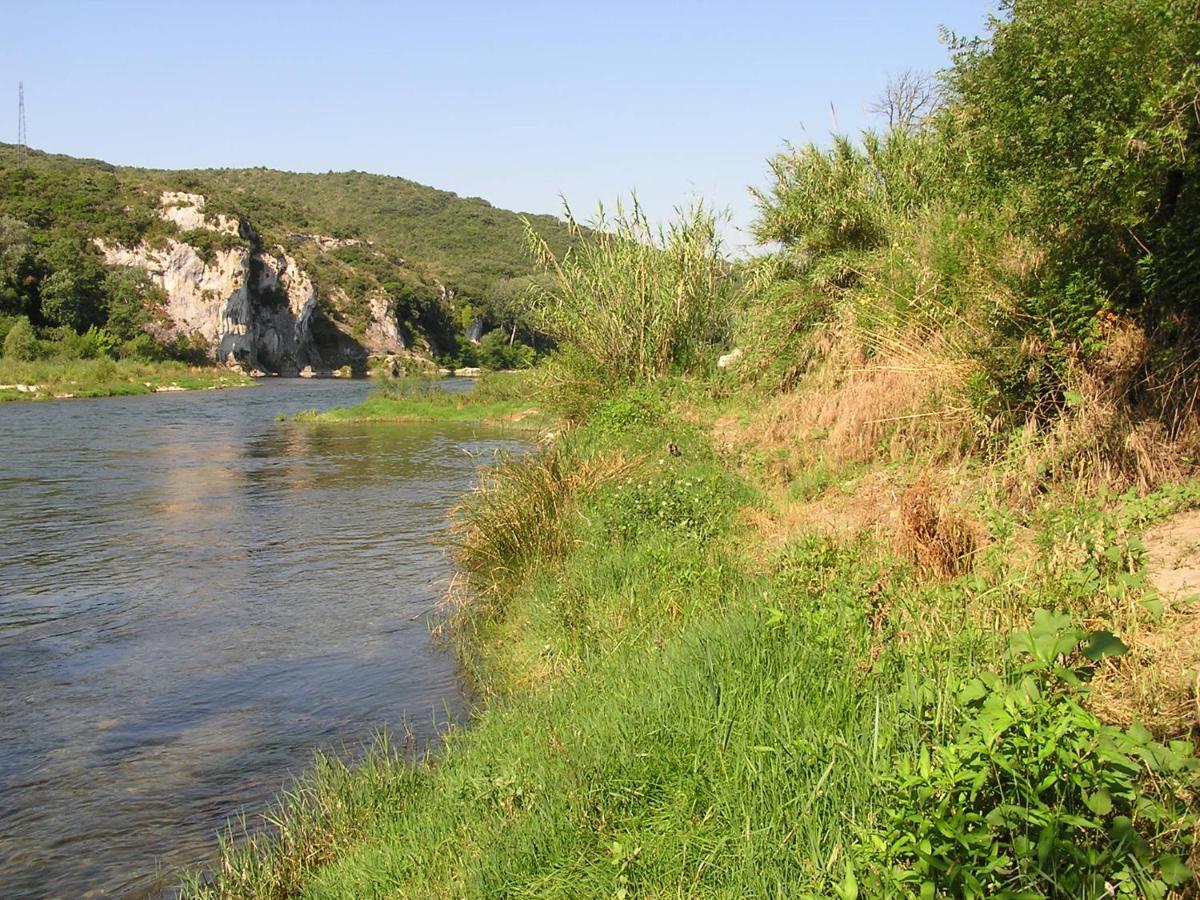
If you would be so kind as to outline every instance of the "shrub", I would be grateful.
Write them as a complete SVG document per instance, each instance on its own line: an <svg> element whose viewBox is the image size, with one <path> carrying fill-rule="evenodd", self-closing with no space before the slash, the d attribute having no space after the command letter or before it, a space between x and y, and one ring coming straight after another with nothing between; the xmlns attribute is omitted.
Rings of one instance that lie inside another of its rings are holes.
<svg viewBox="0 0 1200 900"><path fill-rule="evenodd" d="M1200 44L1200 21L1191 0L1025 0L1005 0L987 38L955 42L955 64L948 74L953 103L948 113L963 151L964 171L979 196L999 195L1017 211L1022 226L1045 244L1059 283L1065 286L1084 272L1118 302L1136 307L1146 300L1185 312L1198 296L1194 278L1183 293L1154 296L1149 287L1181 284L1171 276L1183 270L1195 274L1195 244L1181 246L1174 239L1197 233L1199 211L1184 188L1197 178L1200 126L1195 109L1200 80L1194 49Z"/></svg>
<svg viewBox="0 0 1200 900"><path fill-rule="evenodd" d="M509 337L499 330L493 330L484 336L476 349L476 358L480 366L495 370L530 368L536 361L537 355L535 350L522 342L513 340L510 344Z"/></svg>
<svg viewBox="0 0 1200 900"><path fill-rule="evenodd" d="M122 359L134 359L149 362L163 361L166 357L166 349L148 333L141 333L121 344L118 355Z"/></svg>
<svg viewBox="0 0 1200 900"><path fill-rule="evenodd" d="M17 361L32 361L42 355L42 347L28 318L20 315L9 329L4 341L4 356Z"/></svg>

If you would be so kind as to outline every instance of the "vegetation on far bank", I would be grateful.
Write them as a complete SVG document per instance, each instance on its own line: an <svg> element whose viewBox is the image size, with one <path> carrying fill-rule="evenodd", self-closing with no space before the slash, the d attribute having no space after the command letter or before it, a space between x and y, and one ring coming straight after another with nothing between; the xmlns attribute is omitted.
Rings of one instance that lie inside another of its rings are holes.
<svg viewBox="0 0 1200 900"><path fill-rule="evenodd" d="M254 382L248 376L218 367L192 364L176 359L169 359L147 334L120 345L109 331L92 326L82 334L69 329L42 330L41 337L26 317L0 317L0 400L28 400L146 394L157 391L210 389L248 385Z"/></svg>
<svg viewBox="0 0 1200 900"><path fill-rule="evenodd" d="M444 389L437 379L417 375L398 378L381 378L369 397L355 407L304 411L293 418L302 422L355 423L455 422L534 430L544 427L549 420L531 399L534 373L495 372L484 374L468 392L454 392Z"/></svg>
<svg viewBox="0 0 1200 900"><path fill-rule="evenodd" d="M454 547L463 575L443 626L483 697L471 724L416 761L383 743L354 768L324 757L269 816L271 830L229 835L215 871L186 880L185 895L220 897L504 896L1195 897L1200 850L1200 609L1195 595L1166 589L1162 574L1193 567L1190 585L1200 586L1200 483L1197 479L1200 186L1200 21L1191 0L1006 2L985 39L957 40L935 104L913 108L903 91L888 92L889 131L777 156L774 183L760 194L759 236L782 249L752 266L725 262L709 214L699 208L659 234L628 209L565 254L531 241L551 275L529 312L560 348L529 385L560 431L544 448L491 469L454 514ZM736 345L742 357L719 372L716 356Z"/></svg>

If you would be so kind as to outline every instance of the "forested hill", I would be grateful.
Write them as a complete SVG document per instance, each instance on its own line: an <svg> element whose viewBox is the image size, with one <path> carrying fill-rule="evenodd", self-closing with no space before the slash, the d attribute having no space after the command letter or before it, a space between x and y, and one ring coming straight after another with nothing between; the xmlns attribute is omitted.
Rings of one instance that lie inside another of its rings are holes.
<svg viewBox="0 0 1200 900"><path fill-rule="evenodd" d="M465 321L480 315L500 325L503 303L535 269L525 250L521 214L494 207L483 199L462 197L401 178L356 172L301 174L259 168L164 171L129 167L30 150L21 166L16 145L0 144L0 217L23 224L35 252L34 279L22 278L26 289L10 286L2 313L29 315L36 325L104 325L105 297L80 297L80 313L60 322L43 310L37 288L58 269L71 271L77 282L100 282L96 240L125 247L158 246L173 238L195 246L206 259L240 241L291 256L315 284L324 315L360 337L371 323L370 304L385 298L399 326L419 344L427 337L435 350L452 349ZM203 196L202 213L213 224L223 216L240 225L225 232L210 224L190 230L162 215L165 192ZM564 248L569 239L566 225L551 215L527 217L552 245Z"/></svg>

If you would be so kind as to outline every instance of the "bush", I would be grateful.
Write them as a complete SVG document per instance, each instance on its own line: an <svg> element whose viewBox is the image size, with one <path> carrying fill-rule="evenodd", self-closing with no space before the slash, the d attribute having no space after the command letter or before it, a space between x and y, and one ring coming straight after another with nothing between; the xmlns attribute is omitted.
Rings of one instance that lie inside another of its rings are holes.
<svg viewBox="0 0 1200 900"><path fill-rule="evenodd" d="M949 82L954 102L948 114L963 152L964 172L978 197L996 196L1016 210L1023 229L1044 243L1056 281L1065 288L1080 273L1097 280L1104 293L1130 310L1149 302L1156 313L1193 310L1197 297L1195 237L1200 233L1200 210L1189 194L1200 171L1200 125L1194 108L1200 82L1194 49L1200 45L1200 21L1191 0L1029 0L1019 3L1005 0L986 40L957 41Z"/></svg>
<svg viewBox="0 0 1200 900"><path fill-rule="evenodd" d="M8 315L0 315L0 348L2 348L5 340L10 330L19 320L22 316Z"/></svg>
<svg viewBox="0 0 1200 900"><path fill-rule="evenodd" d="M118 356L122 359L131 359L149 362L158 362L166 359L166 349L148 333L141 333L130 339L123 342L120 346Z"/></svg>
<svg viewBox="0 0 1200 900"><path fill-rule="evenodd" d="M8 330L4 340L4 357L19 361L32 361L42 356L42 347L28 318L20 315Z"/></svg>
<svg viewBox="0 0 1200 900"><path fill-rule="evenodd" d="M537 355L534 349L519 341L510 342L508 336L498 330L493 330L484 336L477 347L475 356L480 366L495 370L531 368L536 361Z"/></svg>
<svg viewBox="0 0 1200 900"><path fill-rule="evenodd" d="M596 361L612 384L644 381L673 372L689 372L703 366L712 348L724 340L736 290L727 264L722 257L715 216L701 204L682 212L678 220L664 229L652 228L635 197L628 212L619 204L614 218L607 218L602 207L587 230L567 210L568 223L576 242L566 253L558 256L527 222L527 242L554 280L550 289L533 287L533 316L538 326L557 342L569 344Z"/></svg>

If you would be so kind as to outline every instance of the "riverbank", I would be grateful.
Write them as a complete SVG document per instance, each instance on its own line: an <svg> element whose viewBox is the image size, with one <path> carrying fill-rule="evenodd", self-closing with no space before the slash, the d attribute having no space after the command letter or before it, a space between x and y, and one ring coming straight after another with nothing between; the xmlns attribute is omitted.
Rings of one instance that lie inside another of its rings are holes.
<svg viewBox="0 0 1200 900"><path fill-rule="evenodd" d="M1014 508L974 461L935 465L927 455L838 462L828 435L780 444L772 427L787 410L782 402L729 393L722 381L663 379L598 402L548 448L492 470L455 512L457 557L468 580L443 626L484 700L470 728L451 732L440 750L416 763L383 744L354 769L324 757L285 799L275 835L230 839L215 883L191 882L186 894L206 896L371 896L385 889L406 896L790 895L887 896L905 892L926 855L920 841L963 839L984 868L994 858L1009 883L1037 879L1012 852L1054 822L1060 873L1086 895L1095 870L1167 888L1182 878L1194 841L1188 732L1192 658L1164 660L1149 650L1168 635L1197 633L1196 608L1156 590L1147 573L1178 550L1141 537L1153 525L1200 504L1200 482L1175 483L1145 496L1055 491L1031 508ZM1104 835L1132 827L1147 850L1135 869ZM988 827L999 801L1022 811L1009 827ZM1097 743L1118 754L1099 768L1087 761ZM1075 854L1104 854L1093 864L1064 865ZM948 813L938 798L969 790Z"/></svg>
<svg viewBox="0 0 1200 900"><path fill-rule="evenodd" d="M25 362L0 357L0 401L64 399L135 395L165 391L217 389L252 385L255 379L222 368L189 366L178 362L147 362L132 360L113 360L106 357L97 359L54 359Z"/></svg>

